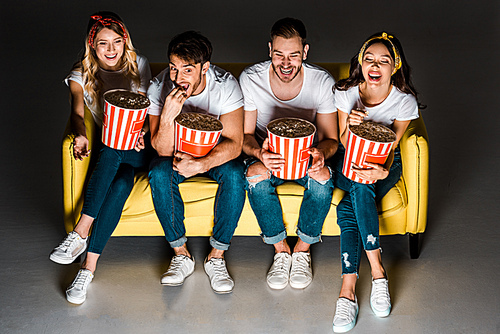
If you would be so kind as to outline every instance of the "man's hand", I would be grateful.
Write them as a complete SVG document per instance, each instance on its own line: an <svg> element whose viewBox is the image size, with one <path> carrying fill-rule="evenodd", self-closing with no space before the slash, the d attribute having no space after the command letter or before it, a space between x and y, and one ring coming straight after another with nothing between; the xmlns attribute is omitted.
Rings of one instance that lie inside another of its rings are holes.
<svg viewBox="0 0 500 334"><path fill-rule="evenodd" d="M136 145L134 148L137 152L139 152L143 149L145 148L145 144L144 139L145 132L146 131L142 130L141 131L138 138Z"/></svg>
<svg viewBox="0 0 500 334"><path fill-rule="evenodd" d="M182 87L178 86L173 89L168 95L165 100L162 113L162 118L165 117L170 121L173 121L179 115L182 110L183 105L187 98L185 91Z"/></svg>
<svg viewBox="0 0 500 334"><path fill-rule="evenodd" d="M270 152L269 149L269 140L267 137L264 141L258 157L267 169L271 170L276 172L281 170L284 167L285 161L280 154Z"/></svg>
<svg viewBox="0 0 500 334"><path fill-rule="evenodd" d="M73 153L75 160L79 160L81 161L85 158L89 156L90 152L90 150L88 150L89 142L86 136L80 135L75 137L73 141Z"/></svg>
<svg viewBox="0 0 500 334"><path fill-rule="evenodd" d="M199 159L196 159L190 155L181 152L177 152L174 156L173 165L173 169L183 176L187 178L191 177L198 174L206 172L205 168Z"/></svg>
<svg viewBox="0 0 500 334"><path fill-rule="evenodd" d="M309 153L312 157L313 158L312 163L309 169L308 170L309 175L316 173L320 171L321 171L324 166L325 161L323 152L319 150L316 148L309 148Z"/></svg>

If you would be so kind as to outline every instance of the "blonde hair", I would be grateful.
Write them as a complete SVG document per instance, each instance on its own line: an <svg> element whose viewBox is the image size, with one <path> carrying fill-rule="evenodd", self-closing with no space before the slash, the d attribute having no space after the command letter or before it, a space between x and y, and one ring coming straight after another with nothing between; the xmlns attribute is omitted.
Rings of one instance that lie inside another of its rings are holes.
<svg viewBox="0 0 500 334"><path fill-rule="evenodd" d="M136 60L137 56L135 49L133 46L129 32L119 17L113 13L101 13L99 17L111 17L113 20L105 25L100 21L94 19L95 15L90 19L85 42L85 51L81 60L74 65L73 70L80 71L82 74L84 89L90 97L95 108L98 101L98 97L100 93L101 85L97 76L99 68L99 62L94 47L95 47L93 39L102 29L107 28L113 31L119 35L124 39L124 52L120 60L124 70L124 76L131 79L132 87L136 89L140 88L140 76Z"/></svg>

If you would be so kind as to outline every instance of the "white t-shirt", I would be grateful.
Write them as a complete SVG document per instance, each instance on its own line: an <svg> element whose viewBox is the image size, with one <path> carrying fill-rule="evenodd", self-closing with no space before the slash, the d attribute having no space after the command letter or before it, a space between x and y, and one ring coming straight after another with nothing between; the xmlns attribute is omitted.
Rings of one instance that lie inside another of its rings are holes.
<svg viewBox="0 0 500 334"><path fill-rule="evenodd" d="M218 118L222 115L233 111L243 106L243 96L238 82L232 74L216 66L211 64L206 74L206 85L203 91L199 95L191 96L185 101L181 112L196 112L206 114L210 114ZM169 67L156 76L152 81L147 94L151 102L148 114L158 116L160 115L166 98L174 87L174 83L170 80Z"/></svg>
<svg viewBox="0 0 500 334"><path fill-rule="evenodd" d="M283 117L294 117L307 120L316 124L316 113L332 113L336 112L333 89L335 81L328 71L313 64L303 63L302 68L304 72L303 84L300 92L295 98L285 101L278 99L271 90L269 73L271 64L270 60L247 67L242 73L239 78L244 97L244 109L247 111L257 110L257 121L256 125L255 136L260 145L267 136L266 126L272 120Z"/></svg>
<svg viewBox="0 0 500 334"><path fill-rule="evenodd" d="M335 102L336 108L342 112L349 114L351 110L359 108L368 111L368 115L365 119L391 127L395 120L402 121L412 120L419 117L417 100L413 95L404 93L400 91L394 86L386 99L381 103L374 107L368 107L364 106L361 100L359 92L359 86L354 86L345 91L339 90L335 90Z"/></svg>
<svg viewBox="0 0 500 334"><path fill-rule="evenodd" d="M143 56L137 54L137 63L140 79L140 86L138 87L131 82L125 82L119 83L119 78L111 78L114 76L119 77L124 70L116 71L108 71L100 69L101 75L105 76L117 86L115 87L107 87L102 91L100 93L100 102L95 107L89 94L85 91L83 81L83 74L79 71L71 71L64 81L69 88L69 81L76 81L84 90L84 102L91 112L96 123L100 127L102 126L103 118L103 110L104 104L102 101L102 96L107 90L120 88L127 89L137 92L146 92L148 88L151 78L151 73L148 60Z"/></svg>

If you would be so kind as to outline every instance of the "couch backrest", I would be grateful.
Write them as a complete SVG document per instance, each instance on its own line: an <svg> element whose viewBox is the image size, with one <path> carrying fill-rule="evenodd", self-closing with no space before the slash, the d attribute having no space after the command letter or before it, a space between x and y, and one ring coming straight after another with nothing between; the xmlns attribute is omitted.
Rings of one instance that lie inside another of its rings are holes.
<svg viewBox="0 0 500 334"><path fill-rule="evenodd" d="M337 80L343 79L348 77L349 73L349 63L313 63L322 67L331 73L333 77ZM246 66L252 65L252 63L213 63L227 71L231 72L237 79ZM150 63L152 73L153 77L159 74L162 70L168 66L168 63Z"/></svg>

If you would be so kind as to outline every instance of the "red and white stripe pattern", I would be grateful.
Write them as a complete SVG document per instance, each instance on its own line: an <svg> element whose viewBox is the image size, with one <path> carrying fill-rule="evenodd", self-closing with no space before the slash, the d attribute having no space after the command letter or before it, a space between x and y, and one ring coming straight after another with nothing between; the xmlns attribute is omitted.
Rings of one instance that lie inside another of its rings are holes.
<svg viewBox="0 0 500 334"><path fill-rule="evenodd" d="M272 173L278 178L290 180L299 179L305 176L308 168L309 156L310 158L309 149L313 144L314 133L309 136L298 138L290 138L278 136L272 133L268 129L269 147L271 152L281 154L285 160L285 165L280 171Z"/></svg>
<svg viewBox="0 0 500 334"><path fill-rule="evenodd" d="M367 168L364 162L369 162L379 164L384 164L389 154L393 144L393 142L381 143L368 140L355 135L349 128L348 134L346 151L345 153L342 173L348 178L356 182L364 184L371 184L376 182L374 181L369 181L359 178L352 168L352 163L355 163L358 167Z"/></svg>
<svg viewBox="0 0 500 334"><path fill-rule="evenodd" d="M202 157L209 153L213 147L215 147L219 140L222 130L218 131L204 131L187 128L175 122L175 150L189 154L194 157Z"/></svg>
<svg viewBox="0 0 500 334"><path fill-rule="evenodd" d="M114 149L123 150L130 150L134 148L137 142L140 133L144 123L148 108L142 109L123 109L110 104L106 100L105 104L104 115L104 119L102 131L102 141L105 145Z"/></svg>

